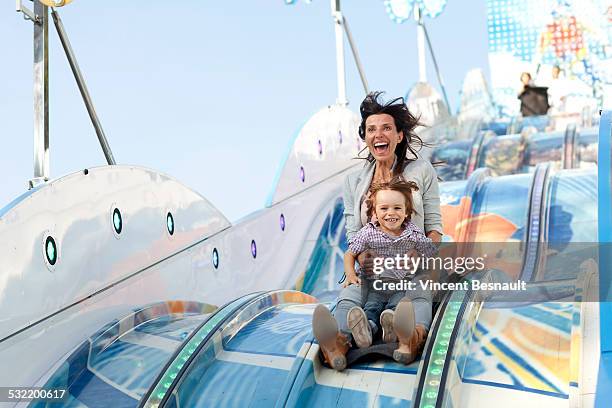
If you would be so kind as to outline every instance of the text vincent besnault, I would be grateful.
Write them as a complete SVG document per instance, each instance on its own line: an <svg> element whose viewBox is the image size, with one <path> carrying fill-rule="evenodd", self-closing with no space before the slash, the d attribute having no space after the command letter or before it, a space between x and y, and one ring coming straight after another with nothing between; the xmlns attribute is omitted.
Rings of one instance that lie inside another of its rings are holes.
<svg viewBox="0 0 612 408"><path fill-rule="evenodd" d="M421 280L416 282L405 280L388 282L379 279L373 281L373 286L374 290L385 291L405 291L417 289L418 284L422 290L439 291L470 290L470 286L473 291L511 291L526 290L526 281L519 280L512 282L482 282L479 280L475 280L459 282L439 282L432 280Z"/></svg>

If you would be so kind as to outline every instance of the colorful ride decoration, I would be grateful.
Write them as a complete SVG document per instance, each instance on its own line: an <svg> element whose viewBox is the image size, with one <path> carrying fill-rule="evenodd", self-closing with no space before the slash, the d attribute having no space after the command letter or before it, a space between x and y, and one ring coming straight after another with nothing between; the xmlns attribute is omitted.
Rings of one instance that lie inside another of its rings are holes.
<svg viewBox="0 0 612 408"><path fill-rule="evenodd" d="M567 112L577 110L586 105L594 106L603 104L611 86L612 70L610 49L612 38L612 31L607 12L609 5L608 0L543 0L539 1L521 0L487 0L488 14L489 60L491 70L493 94L497 104L503 114L515 115L520 105L517 96L520 85L519 79L522 72L530 72L537 86L549 86L549 93L556 87L566 98L563 109ZM553 81L551 69L557 65L561 70L560 78Z"/></svg>

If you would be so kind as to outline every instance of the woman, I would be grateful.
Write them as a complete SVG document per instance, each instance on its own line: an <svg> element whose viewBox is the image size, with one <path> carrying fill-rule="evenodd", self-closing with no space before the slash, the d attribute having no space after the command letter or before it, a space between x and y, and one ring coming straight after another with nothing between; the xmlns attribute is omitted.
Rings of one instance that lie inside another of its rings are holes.
<svg viewBox="0 0 612 408"><path fill-rule="evenodd" d="M369 153L363 169L346 177L344 188L344 206L345 226L348 240L367 223L367 194L372 183L389 182L393 176L402 175L406 180L415 182L419 189L413 193L414 214L411 221L424 231L435 242L441 242L442 228L437 177L432 165L416 153L415 145L419 148L424 144L414 132L419 120L410 113L401 97L385 103L380 100L381 91L368 94L359 108L362 119L358 134L366 143ZM351 332L347 320L348 311L354 307L363 305L361 289L357 278L346 281L340 293L333 317L324 305L317 306L313 315L313 332L319 343L326 361L336 370L343 370L346 366L346 355L351 345ZM393 355L396 360L406 362L414 360L425 342L432 312L427 299L404 299L397 307L392 321L400 345ZM359 257L358 261L366 271L371 270L371 259L375 254L367 251Z"/></svg>

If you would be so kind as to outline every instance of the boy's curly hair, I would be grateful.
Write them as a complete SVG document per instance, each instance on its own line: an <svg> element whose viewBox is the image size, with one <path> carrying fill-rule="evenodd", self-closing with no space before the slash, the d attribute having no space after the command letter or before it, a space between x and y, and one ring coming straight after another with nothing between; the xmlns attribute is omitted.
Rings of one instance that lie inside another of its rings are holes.
<svg viewBox="0 0 612 408"><path fill-rule="evenodd" d="M376 203L376 195L379 191L388 190L397 191L403 194L405 198L406 209L407 217L406 221L410 220L412 215L415 211L412 196L412 192L418 190L418 187L416 183L412 181L407 181L401 176L394 176L389 182L377 183L372 183L372 184L369 190L370 194L370 198L366 200L367 210L367 215L369 220L374 215Z"/></svg>

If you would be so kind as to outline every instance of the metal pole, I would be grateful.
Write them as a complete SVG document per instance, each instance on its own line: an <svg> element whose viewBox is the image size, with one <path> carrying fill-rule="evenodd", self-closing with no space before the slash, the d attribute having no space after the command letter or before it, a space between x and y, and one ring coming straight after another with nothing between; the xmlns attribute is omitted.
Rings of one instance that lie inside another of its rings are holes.
<svg viewBox="0 0 612 408"><path fill-rule="evenodd" d="M116 163L109 145L94 107L83 77L75 57L66 33L59 15L55 10L52 10L52 15L56 29L70 65L90 117L98 138L100 144L108 164L113 165Z"/></svg>
<svg viewBox="0 0 612 408"><path fill-rule="evenodd" d="M422 18L421 11L417 2L415 2L414 9L414 17L417 24L417 46L418 54L419 76L419 82L427 82L426 73L425 45L425 37L424 28L422 22Z"/></svg>
<svg viewBox="0 0 612 408"><path fill-rule="evenodd" d="M38 17L34 20L34 34L33 38L34 46L34 178L28 182L31 189L41 183L49 180L49 94L48 71L48 7L36 0L34 0L34 15Z"/></svg>
<svg viewBox="0 0 612 408"><path fill-rule="evenodd" d="M430 52L436 73L438 81L442 91L445 102L450 114L450 106L445 87L437 62L429 36L424 23L422 25Z"/></svg>
<svg viewBox="0 0 612 408"><path fill-rule="evenodd" d="M354 59L357 66L358 70L364 90L366 96L369 92L369 88L361 62L350 31L346 17L343 17L342 25L343 25Z"/></svg>
<svg viewBox="0 0 612 408"><path fill-rule="evenodd" d="M332 17L334 17L335 29L336 50L337 72L337 103L344 106L348 105L346 93L345 63L344 58L344 48L342 28L342 22L343 18L340 9L340 0L331 0L332 13Z"/></svg>

